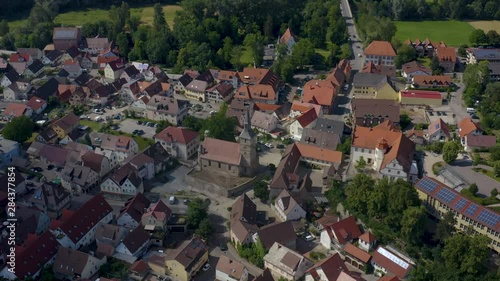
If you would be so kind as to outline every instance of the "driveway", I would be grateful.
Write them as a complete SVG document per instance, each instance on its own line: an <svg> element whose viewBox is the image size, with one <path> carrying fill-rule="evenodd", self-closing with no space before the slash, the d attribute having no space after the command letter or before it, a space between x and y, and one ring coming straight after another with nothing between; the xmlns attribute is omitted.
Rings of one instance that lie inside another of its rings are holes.
<svg viewBox="0 0 500 281"><path fill-rule="evenodd" d="M120 126L119 131L120 131L131 134L135 130L142 130L146 133L145 134L141 136L143 137L152 139L156 133L156 128L137 124L137 120L131 119L126 119L121 122L119 126Z"/></svg>
<svg viewBox="0 0 500 281"><path fill-rule="evenodd" d="M490 196L491 191L495 188L500 189L500 183L489 177L485 175L480 172L476 172L471 169L475 166L472 166L472 160L465 160L461 159L453 162L448 168L458 174L464 179L466 180L468 185L475 183L478 187L479 193L485 196ZM491 167L487 167L480 164L478 167L492 170Z"/></svg>
<svg viewBox="0 0 500 281"><path fill-rule="evenodd" d="M462 82L455 84L458 88L456 92L452 92L451 94L451 98L449 102L449 106L451 110L455 115L455 119L457 124L463 119L470 116L469 115L466 111L466 108L463 102L462 97L463 92L465 88L465 86ZM459 78L461 82L462 80L462 75L461 73L457 73L457 78Z"/></svg>

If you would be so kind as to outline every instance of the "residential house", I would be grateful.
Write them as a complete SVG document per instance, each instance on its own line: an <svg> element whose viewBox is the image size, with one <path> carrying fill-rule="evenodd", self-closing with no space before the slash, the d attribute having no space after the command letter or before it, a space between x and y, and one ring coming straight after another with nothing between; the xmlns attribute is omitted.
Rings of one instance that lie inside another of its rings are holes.
<svg viewBox="0 0 500 281"><path fill-rule="evenodd" d="M353 215L344 219L323 225L324 229L321 233L320 238L320 242L326 249L331 250L343 250L347 243L352 242L359 237L362 233L360 228L357 224L356 219Z"/></svg>
<svg viewBox="0 0 500 281"><path fill-rule="evenodd" d="M116 248L114 257L127 261L131 261L135 262L135 260L145 254L148 249L150 245L150 234L145 230L143 226L139 226L131 231Z"/></svg>
<svg viewBox="0 0 500 281"><path fill-rule="evenodd" d="M390 42L384 41L377 41L373 41L364 49L365 63L372 62L375 64L380 65L394 66L394 61L396 56L396 52Z"/></svg>
<svg viewBox="0 0 500 281"><path fill-rule="evenodd" d="M116 54L111 52L107 55L100 54L97 58L97 63L99 71L100 70L104 70L108 64L108 63L116 61L116 62L120 62L124 63L124 60L121 58Z"/></svg>
<svg viewBox="0 0 500 281"><path fill-rule="evenodd" d="M379 246L372 256L371 263L374 268L375 275L379 276L389 274L393 274L401 279L405 279L413 268L412 263L408 258L403 257L399 253L395 253L392 249L390 250L381 246Z"/></svg>
<svg viewBox="0 0 500 281"><path fill-rule="evenodd" d="M68 101L70 105L84 105L88 104L89 100L90 92L88 88L86 87L77 87L75 91L72 93L70 93L70 96Z"/></svg>
<svg viewBox="0 0 500 281"><path fill-rule="evenodd" d="M390 180L402 179L412 182L417 179L418 173L418 169L415 161L413 160L415 148L415 144L401 132L397 130L389 123L391 121L386 121L372 128L359 126L355 127L353 135L353 141L351 147L351 158L354 164L362 158L366 161L368 169L376 170L382 178L387 178Z"/></svg>
<svg viewBox="0 0 500 281"><path fill-rule="evenodd" d="M95 196L84 204L76 211L65 210L63 215L59 221L54 223L58 226L53 232L60 244L65 247L73 249L79 249L90 244L95 241L95 235L97 227L101 224L108 224L113 218L112 209L101 194Z"/></svg>
<svg viewBox="0 0 500 281"><path fill-rule="evenodd" d="M9 64L13 69L15 71L20 75L23 75L26 70L28 66L28 63L23 61L24 62L10 62Z"/></svg>
<svg viewBox="0 0 500 281"><path fill-rule="evenodd" d="M254 103L253 106L254 107L254 111L258 111L269 114L270 115L274 117L279 121L284 119L288 117L290 113L290 104L283 104L279 105L275 104L259 103Z"/></svg>
<svg viewBox="0 0 500 281"><path fill-rule="evenodd" d="M57 95L58 99L61 103L68 102L71 97L72 94L77 90L78 86L73 84L59 84L57 88Z"/></svg>
<svg viewBox="0 0 500 281"><path fill-rule="evenodd" d="M82 165L91 168L94 172L98 173L99 177L103 177L108 174L113 167L111 165L110 161L106 156L99 154L96 153L92 151L88 151L81 157L82 163Z"/></svg>
<svg viewBox="0 0 500 281"><path fill-rule="evenodd" d="M0 74L3 74L7 72L11 69L11 67L8 63L8 61L4 58L0 58Z"/></svg>
<svg viewBox="0 0 500 281"><path fill-rule="evenodd" d="M97 227L95 235L97 248L95 252L98 255L104 255L110 257L114 255L116 248L130 232L129 230L124 227L116 225L108 224L101 224Z"/></svg>
<svg viewBox="0 0 500 281"><path fill-rule="evenodd" d="M28 99L27 94L32 90L32 86L30 82L17 81L4 88L3 91L4 101L19 101Z"/></svg>
<svg viewBox="0 0 500 281"><path fill-rule="evenodd" d="M405 132L406 138L407 136L410 140L416 144L422 145L425 144L426 140L425 135L423 130L419 130L412 128L414 129Z"/></svg>
<svg viewBox="0 0 500 281"><path fill-rule="evenodd" d="M72 112L58 119L51 124L50 127L56 133L58 138L63 138L71 132L76 129L77 129L80 124L79 122L80 118L77 116Z"/></svg>
<svg viewBox="0 0 500 281"><path fill-rule="evenodd" d="M258 276L257 276L251 281L276 281L273 276L271 272L268 268L265 268L263 272Z"/></svg>
<svg viewBox="0 0 500 281"><path fill-rule="evenodd" d="M27 117L31 117L33 110L25 104L17 103L9 103L5 109L2 113L3 117L3 119L9 121L16 117L27 116Z"/></svg>
<svg viewBox="0 0 500 281"><path fill-rule="evenodd" d="M367 268L371 259L371 255L367 252L357 247L350 243L347 243L345 247L344 248L345 257L345 261L356 268L363 271Z"/></svg>
<svg viewBox="0 0 500 281"><path fill-rule="evenodd" d="M59 247L52 269L54 273L54 277L61 280L74 280L79 278L83 279L87 279L99 272L100 267L106 263L107 259L106 257L99 258L93 255L70 248Z"/></svg>
<svg viewBox="0 0 500 281"><path fill-rule="evenodd" d="M41 60L43 57L43 53L40 49L36 48L17 48L17 53L24 54L29 54L34 60L37 59Z"/></svg>
<svg viewBox="0 0 500 281"><path fill-rule="evenodd" d="M364 64L362 71L361 69L361 73L368 73L379 74L384 75L390 77L396 77L396 67L394 66L384 65L380 64L376 64L370 61Z"/></svg>
<svg viewBox="0 0 500 281"><path fill-rule="evenodd" d="M169 126L154 136L155 142L159 142L172 157L178 158L183 160L187 160L193 157L198 150L200 143L200 138L197 132L185 128Z"/></svg>
<svg viewBox="0 0 500 281"><path fill-rule="evenodd" d="M217 263L216 268L216 280L223 281L248 281L248 271L245 266L241 263L237 261L232 260L225 255L221 255Z"/></svg>
<svg viewBox="0 0 500 281"><path fill-rule="evenodd" d="M93 67L93 63L91 55L87 52L83 52L85 53L82 53L81 57L79 60L80 65L83 70L90 71Z"/></svg>
<svg viewBox="0 0 500 281"><path fill-rule="evenodd" d="M1 138L0 136L0 168L11 165L14 157L19 157L21 154L20 144L18 142L6 139L2 136Z"/></svg>
<svg viewBox="0 0 500 281"><path fill-rule="evenodd" d="M377 242L377 240L375 236L369 231L365 231L358 239L358 247L366 252L370 252L374 249Z"/></svg>
<svg viewBox="0 0 500 281"><path fill-rule="evenodd" d="M252 117L251 124L252 122L252 128L265 133L272 133L277 127L279 122L278 118L274 115L268 114L264 112L259 111L255 111Z"/></svg>
<svg viewBox="0 0 500 281"><path fill-rule="evenodd" d="M223 102L228 102L233 96L234 92L236 88L231 84L224 83L220 83L206 90L206 98L207 102L211 103L212 102L217 104L221 104Z"/></svg>
<svg viewBox="0 0 500 281"><path fill-rule="evenodd" d="M13 69L5 73L0 81L0 85L5 88L14 83L20 79L20 75Z"/></svg>
<svg viewBox="0 0 500 281"><path fill-rule="evenodd" d="M86 45L84 49L83 50L93 55L95 55L99 54L109 48L111 44L108 39L109 38L96 37L94 38L87 38L85 39Z"/></svg>
<svg viewBox="0 0 500 281"><path fill-rule="evenodd" d="M425 75L417 75L413 77L412 83L412 87L417 88L449 88L453 85L450 76L444 75L429 76Z"/></svg>
<svg viewBox="0 0 500 281"><path fill-rule="evenodd" d="M442 106L442 98L441 93L437 91L417 90L410 89L408 90L401 90L399 94L399 103L407 105L419 105L438 106Z"/></svg>
<svg viewBox="0 0 500 281"><path fill-rule="evenodd" d="M282 83L278 76L275 73L268 69L258 68L244 68L243 71L238 73L243 85L235 92L235 98L249 100L256 102L260 102L274 104L278 102L278 93L282 87Z"/></svg>
<svg viewBox="0 0 500 281"><path fill-rule="evenodd" d="M443 68L445 73L455 72L454 71L457 61L456 49L453 47L438 47L435 49L435 53L440 66Z"/></svg>
<svg viewBox="0 0 500 281"><path fill-rule="evenodd" d="M63 55L63 54L61 51L57 50L53 50L46 54L42 59L42 63L45 65L55 66L59 60Z"/></svg>
<svg viewBox="0 0 500 281"><path fill-rule="evenodd" d="M165 260L166 273L179 281L188 281L200 271L202 267L208 260L208 247L200 238L192 238L192 239L184 242L176 249L169 252L166 257Z"/></svg>
<svg viewBox="0 0 500 281"><path fill-rule="evenodd" d="M230 236L231 240L235 245L240 244L242 245L252 243L252 238L253 234L259 230L256 224L256 218L257 212L255 203L245 194L243 194L234 202L231 208L230 221L231 230L230 228Z"/></svg>
<svg viewBox="0 0 500 281"><path fill-rule="evenodd" d="M104 69L105 75L106 80L112 82L120 78L122 74L125 69L125 64L121 61L112 61L108 63Z"/></svg>
<svg viewBox="0 0 500 281"><path fill-rule="evenodd" d="M285 32L280 37L278 40L277 44L281 44L286 45L288 52L291 53L294 46L296 45L297 41L294 36L290 29L291 28L287 28Z"/></svg>
<svg viewBox="0 0 500 281"><path fill-rule="evenodd" d="M237 88L237 85L241 82L239 76L238 72L235 71L225 70L209 69L217 83L224 84L229 84L233 85L233 88Z"/></svg>
<svg viewBox="0 0 500 281"><path fill-rule="evenodd" d="M67 163L61 173L61 183L63 187L72 193L74 192L83 193L87 193L97 186L100 178L98 173L94 171L90 168L85 166L76 165Z"/></svg>
<svg viewBox="0 0 500 281"><path fill-rule="evenodd" d="M116 157L116 161L119 163L123 162L129 156L137 154L139 149L137 142L133 138L126 136L117 136L109 134L90 132L92 142L96 147L95 153L105 155L111 162L111 166L114 166L113 162ZM114 152L115 157L110 157Z"/></svg>
<svg viewBox="0 0 500 281"><path fill-rule="evenodd" d="M121 209L120 214L117 218L117 223L118 225L126 227L130 229L134 229L141 225L142 221L142 216L145 210L150 206L151 202L140 192L126 202L124 207Z"/></svg>
<svg viewBox="0 0 500 281"><path fill-rule="evenodd" d="M306 217L306 212L299 202L302 202L301 198L294 198L287 190L283 190L278 196L275 200L273 207L276 215L282 221L289 221L298 220Z"/></svg>
<svg viewBox="0 0 500 281"><path fill-rule="evenodd" d="M312 108L307 111L296 118L294 122L290 125L290 133L294 139L300 140L301 139L303 134L303 130L307 128L311 128L315 125L316 121L318 118L318 116L315 109L313 108Z"/></svg>
<svg viewBox="0 0 500 281"><path fill-rule="evenodd" d="M144 280L149 273L150 272L150 268L147 262L146 262L142 260L137 260L139 261L134 262L131 267L130 267L128 272L131 279L136 281L140 281Z"/></svg>
<svg viewBox="0 0 500 281"><path fill-rule="evenodd" d="M49 217L53 219L57 219L62 214L63 210L68 209L70 205L71 196L69 192L65 191L62 186L51 183L43 183L39 188L35 189L34 193L23 203L27 205L35 207L45 212Z"/></svg>
<svg viewBox="0 0 500 281"><path fill-rule="evenodd" d="M402 44L408 45L414 47L417 52L418 56L423 57L430 57L434 56L436 48L442 47L447 47L445 43L443 41L437 42L432 42L427 38L423 41L422 41L417 38L414 42L410 41L410 39L408 39Z"/></svg>
<svg viewBox="0 0 500 281"><path fill-rule="evenodd" d="M447 124L440 118L438 118L430 123L428 127L427 136L428 141L431 142L438 141L442 142L446 142L451 139L450 129L449 128Z"/></svg>
<svg viewBox="0 0 500 281"><path fill-rule="evenodd" d="M172 97L162 96L153 96L149 101L147 105L147 118L153 120L160 121L165 120L175 125L180 124L187 115L188 111L188 102L183 100L176 99Z"/></svg>
<svg viewBox="0 0 500 281"><path fill-rule="evenodd" d="M63 69L68 73L68 78L75 78L81 75L83 71L78 60L65 60L64 63Z"/></svg>
<svg viewBox="0 0 500 281"><path fill-rule="evenodd" d="M365 280L360 278L355 272L351 272L347 267L339 254L335 252L335 254L325 259L320 261L307 270L305 274L305 281L358 281Z"/></svg>
<svg viewBox="0 0 500 281"><path fill-rule="evenodd" d="M155 175L155 164L153 158L143 153L139 153L141 154L134 155L129 157L126 161L132 170L136 171L138 177L144 180L145 179L152 179Z"/></svg>
<svg viewBox="0 0 500 281"><path fill-rule="evenodd" d="M80 29L76 27L55 27L53 34L53 42L55 50L66 50L72 47L79 47L80 41Z"/></svg>
<svg viewBox="0 0 500 281"><path fill-rule="evenodd" d="M275 243L264 257L264 267L267 268L276 276L282 277L287 280L298 280L303 277L306 272L313 264L313 263L297 252L290 249L285 246L278 243Z"/></svg>
<svg viewBox="0 0 500 281"><path fill-rule="evenodd" d="M131 108L137 113L141 114L145 116L146 106L149 100L149 96L142 93L140 86L138 81L133 80L130 82L125 84L119 92L121 97L124 101L128 103L132 103Z"/></svg>
<svg viewBox="0 0 500 281"><path fill-rule="evenodd" d="M491 63L496 63L500 62L500 49L480 48L470 48L466 50L467 54L467 64L476 64L482 61L487 61Z"/></svg>
<svg viewBox="0 0 500 281"><path fill-rule="evenodd" d="M139 82L139 85L142 92L144 94L151 98L152 97L157 95L160 96L165 96L172 97L172 91L171 86L168 82L168 77L165 76L152 83L147 81L143 82Z"/></svg>
<svg viewBox="0 0 500 281"><path fill-rule="evenodd" d="M90 101L95 104L99 104L99 105L103 106L107 104L111 97L116 91L114 87L110 84L106 84L108 85L101 85L94 90L93 90L91 95L90 96Z"/></svg>
<svg viewBox="0 0 500 281"><path fill-rule="evenodd" d="M304 85L303 89L302 98L302 102L317 104L321 105L322 110L324 114L329 114L333 108L334 104L336 89L335 85L331 81L325 80L310 80Z"/></svg>
<svg viewBox="0 0 500 281"><path fill-rule="evenodd" d="M33 112L35 114L40 114L44 111L47 106L47 102L44 100L35 96L32 96L26 104Z"/></svg>
<svg viewBox="0 0 500 281"><path fill-rule="evenodd" d="M459 122L458 127L458 134L460 138L461 143L464 148L467 144L466 138L471 135L478 136L482 135L483 132L481 128L479 123L474 122L470 117L466 117Z"/></svg>
<svg viewBox="0 0 500 281"><path fill-rule="evenodd" d="M153 159L154 167L154 173L157 174L162 172L163 171L167 170L168 166L172 164L171 160L170 155L167 151L160 143L157 142L145 149L142 153L148 156Z"/></svg>
<svg viewBox="0 0 500 281"><path fill-rule="evenodd" d="M39 88L35 90L34 95L47 101L48 101L49 97L51 96L55 96L58 90L58 85L60 84L58 80L54 78L51 78L46 82Z"/></svg>
<svg viewBox="0 0 500 281"><path fill-rule="evenodd" d="M416 61L412 61L402 65L401 76L407 79L407 83L411 83L412 80L414 76L418 75L423 76L428 75L426 76L431 76L432 74L432 70Z"/></svg>
<svg viewBox="0 0 500 281"><path fill-rule="evenodd" d="M106 179L100 184L101 192L106 194L110 197L117 198L117 199L124 198L129 198L134 196L140 192L144 192L143 182L141 178L138 176L136 171L132 168L130 164L126 164L115 171Z"/></svg>
<svg viewBox="0 0 500 281"><path fill-rule="evenodd" d="M11 266L5 266L0 272L0 276L9 280L20 279L35 278L39 277L40 273L46 266L50 266L54 261L58 250L59 244L57 240L51 232L47 231L40 235L29 234L23 245L15 247L16 251L16 263L15 270L10 270Z"/></svg>
<svg viewBox="0 0 500 281"><path fill-rule="evenodd" d="M355 98L368 99L393 100L398 100L398 93L394 89L392 85L387 76L381 74L363 73L356 73L353 80L353 86L354 94L353 94Z"/></svg>
<svg viewBox="0 0 500 281"><path fill-rule="evenodd" d="M27 207L23 205L18 204L15 208L15 213L17 220L16 236L15 239L16 245L22 245L26 240L30 234L40 235L48 229L50 225L50 219L47 214L40 210L34 207ZM7 184L5 189L7 192Z"/></svg>
<svg viewBox="0 0 500 281"><path fill-rule="evenodd" d="M465 145L464 147L465 151L471 152L477 149L488 149L496 146L496 136L492 135L476 135L470 134L472 135L467 135L465 138Z"/></svg>
<svg viewBox="0 0 500 281"><path fill-rule="evenodd" d="M303 131L302 137L300 141L302 143L309 145L317 146L323 148L332 149L336 149L339 143L341 143L341 139L344 126L344 122L338 121L338 126L334 126L342 128L340 134L330 131L325 131L318 129L318 121L315 127L311 128L305 128ZM317 120L322 120L321 118ZM334 121L333 119L329 121Z"/></svg>
<svg viewBox="0 0 500 281"><path fill-rule="evenodd" d="M180 94L186 91L186 87L192 82L193 78L188 73L184 73L178 80L175 84L174 87L174 91L179 94Z"/></svg>
<svg viewBox="0 0 500 281"><path fill-rule="evenodd" d="M33 78L37 77L44 72L44 68L45 68L44 64L38 59L35 59L26 69L24 72L24 76L28 78Z"/></svg>
<svg viewBox="0 0 500 281"><path fill-rule="evenodd" d="M435 179L427 177L422 177L415 185L419 197L430 214L437 219L442 219L444 215L451 211L455 216L455 224L454 226L457 231L466 233L471 230L474 234L483 235L490 239L489 247L497 253L500 253L500 215L496 212L480 205L475 202L470 200L452 188Z"/></svg>
<svg viewBox="0 0 500 281"><path fill-rule="evenodd" d="M290 249L295 250L297 246L297 237L291 221L286 221L284 222L280 222L267 225L264 226L256 232L253 236L254 242L260 241L266 250L269 250L276 242Z"/></svg>
<svg viewBox="0 0 500 281"><path fill-rule="evenodd" d="M161 200L157 200L159 201L155 203L151 203L149 207L145 211L141 218L142 225L148 230L165 230L167 227L167 223L170 218L172 214L172 210Z"/></svg>
<svg viewBox="0 0 500 281"><path fill-rule="evenodd" d="M138 69L134 66L132 65L128 65L130 66L125 67L123 71L120 76L120 78L124 78L127 82L128 83L133 79L137 77L140 73Z"/></svg>
<svg viewBox="0 0 500 281"><path fill-rule="evenodd" d="M190 82L185 88L185 95L188 99L192 99L197 101L204 102L206 101L206 91L215 85L215 80L210 72L211 71L205 71Z"/></svg>
<svg viewBox="0 0 500 281"><path fill-rule="evenodd" d="M33 61L33 59L30 54L26 53L21 53L17 52L11 54L9 59L9 63L12 65L14 63L26 63L26 66L29 66Z"/></svg>

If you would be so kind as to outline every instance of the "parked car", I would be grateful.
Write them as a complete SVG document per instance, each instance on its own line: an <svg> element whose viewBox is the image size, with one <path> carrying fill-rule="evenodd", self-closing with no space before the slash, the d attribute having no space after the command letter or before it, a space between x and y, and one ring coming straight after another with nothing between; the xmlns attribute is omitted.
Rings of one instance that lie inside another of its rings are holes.
<svg viewBox="0 0 500 281"><path fill-rule="evenodd" d="M51 164L49 166L48 164L47 170L52 170L55 166Z"/></svg>
<svg viewBox="0 0 500 281"><path fill-rule="evenodd" d="M208 271L210 269L210 265L211 264L207 263L203 266L203 271Z"/></svg>
<svg viewBox="0 0 500 281"><path fill-rule="evenodd" d="M221 251L226 251L228 250L227 246L225 242L220 242L219 245L219 249L220 247Z"/></svg>
<svg viewBox="0 0 500 281"><path fill-rule="evenodd" d="M135 130L131 133L134 135L137 135L139 131L140 130Z"/></svg>
<svg viewBox="0 0 500 281"><path fill-rule="evenodd" d="M138 130L138 135L143 135L146 133L142 130Z"/></svg>
<svg viewBox="0 0 500 281"><path fill-rule="evenodd" d="M285 145L283 144L278 144L277 147L279 149L284 149L285 147Z"/></svg>
<svg viewBox="0 0 500 281"><path fill-rule="evenodd" d="M142 125L144 123L141 121L137 121L138 126L139 125Z"/></svg>
<svg viewBox="0 0 500 281"><path fill-rule="evenodd" d="M430 116L434 116L433 112L431 111L428 112Z"/></svg>
<svg viewBox="0 0 500 281"><path fill-rule="evenodd" d="M305 240L309 242L309 241L313 241L315 239L314 236L313 236L309 234L310 235L306 235L304 238Z"/></svg>
<svg viewBox="0 0 500 281"><path fill-rule="evenodd" d="M274 147L272 143L266 143L265 146L271 149L272 148Z"/></svg>
<svg viewBox="0 0 500 281"><path fill-rule="evenodd" d="M148 123L148 126L151 127L155 127L155 123Z"/></svg>

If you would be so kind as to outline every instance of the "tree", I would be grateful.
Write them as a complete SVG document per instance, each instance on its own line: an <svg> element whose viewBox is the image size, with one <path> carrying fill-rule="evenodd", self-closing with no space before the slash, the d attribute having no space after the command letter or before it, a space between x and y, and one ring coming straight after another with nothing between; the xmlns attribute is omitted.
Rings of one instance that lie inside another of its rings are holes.
<svg viewBox="0 0 500 281"><path fill-rule="evenodd" d="M425 230L425 225L427 216L425 208L421 205L417 207L410 207L403 212L401 223L401 235L407 243L414 245L420 244L423 235Z"/></svg>
<svg viewBox="0 0 500 281"><path fill-rule="evenodd" d="M356 163L355 167L358 172L362 171L366 168L367 164L367 163L363 156L361 156Z"/></svg>
<svg viewBox="0 0 500 281"><path fill-rule="evenodd" d="M196 229L200 224L202 221L208 217L208 206L205 201L199 198L196 198L190 202L189 203L187 213L187 217L189 225L189 227Z"/></svg>
<svg viewBox="0 0 500 281"><path fill-rule="evenodd" d="M443 147L443 159L446 163L450 163L454 161L458 156L458 154L461 150L461 146L458 142L452 141L448 141L450 142L446 142Z"/></svg>
<svg viewBox="0 0 500 281"><path fill-rule="evenodd" d="M201 237L206 241L213 235L214 231L212 224L208 218L206 218L202 220L195 231L195 234Z"/></svg>
<svg viewBox="0 0 500 281"><path fill-rule="evenodd" d="M329 54L327 58L326 63L329 67L333 67L337 65L340 60L339 58L340 54L340 50L339 46L333 43L329 45Z"/></svg>
<svg viewBox="0 0 500 281"><path fill-rule="evenodd" d="M251 51L253 61L256 66L260 66L262 63L262 61L264 53L264 40L260 32L256 33L253 33L247 34L245 38L243 44L244 42L245 47Z"/></svg>
<svg viewBox="0 0 500 281"><path fill-rule="evenodd" d="M236 118L232 117L227 117L226 114L228 108L227 104L223 103L218 112L206 120L204 128L204 132L209 133L206 136L213 138L229 141L235 141L236 129L237 122Z"/></svg>
<svg viewBox="0 0 500 281"><path fill-rule="evenodd" d="M19 117L14 117L10 122L6 124L2 132L3 137L7 139L21 143L23 143L31 137L34 129L34 124L32 120L28 117L23 115Z"/></svg>
<svg viewBox="0 0 500 281"><path fill-rule="evenodd" d="M157 125L156 130L155 128L155 133L159 133L165 129L166 128L170 126L172 126L172 125L169 121L163 120L161 120Z"/></svg>
<svg viewBox="0 0 500 281"><path fill-rule="evenodd" d="M490 242L486 236L478 235L471 236L461 233L457 233L446 239L442 254L442 258L444 259L444 263L449 269L458 271L461 274L473 274L478 275L485 272L487 264L483 262L488 259L490 250L488 246Z"/></svg>
<svg viewBox="0 0 500 281"><path fill-rule="evenodd" d="M347 186L345 190L346 197L347 197L346 201L347 209L358 214L363 215L367 215L367 203L370 197L370 192L372 191L375 184L375 181L366 174L358 173L353 179Z"/></svg>
<svg viewBox="0 0 500 281"><path fill-rule="evenodd" d="M413 46L409 45L403 45L398 49L396 58L395 59L395 63L397 68L401 68L403 64L410 62L416 59L417 55L416 49Z"/></svg>
<svg viewBox="0 0 500 281"><path fill-rule="evenodd" d="M488 45L498 47L500 44L500 35L495 30L491 30L487 32L486 36Z"/></svg>
<svg viewBox="0 0 500 281"><path fill-rule="evenodd" d="M165 18L165 16L162 5L160 3L156 3L153 7L154 12L153 21L153 28L157 31L158 31L166 27L168 28Z"/></svg>
<svg viewBox="0 0 500 281"><path fill-rule="evenodd" d="M313 45L310 40L306 39L301 39L293 48L292 53L290 58L293 65L298 68L301 68L307 65L311 64L313 57L315 54L315 50Z"/></svg>
<svg viewBox="0 0 500 281"><path fill-rule="evenodd" d="M351 59L353 57L353 53L352 50L351 45L346 43L347 44L342 44L340 53L340 59Z"/></svg>
<svg viewBox="0 0 500 281"><path fill-rule="evenodd" d="M182 124L183 127L186 127L194 131L199 132L203 128L204 124L203 119L200 119L195 117L191 115L188 115L183 119Z"/></svg>
<svg viewBox="0 0 500 281"><path fill-rule="evenodd" d="M274 27L274 24L273 19L271 15L268 15L264 26L264 35L267 41L272 40L270 39L274 37L273 31Z"/></svg>
<svg viewBox="0 0 500 281"><path fill-rule="evenodd" d="M467 47L463 45L460 45L457 51L457 54L461 57L466 57L467 55L466 49Z"/></svg>
<svg viewBox="0 0 500 281"><path fill-rule="evenodd" d="M444 71L443 67L439 64L438 58L435 56L433 56L431 60L430 68L431 68L433 76L434 75L441 75Z"/></svg>
<svg viewBox="0 0 500 281"><path fill-rule="evenodd" d="M494 174L496 177L500 177L500 161L496 161L494 164Z"/></svg>
<svg viewBox="0 0 500 281"><path fill-rule="evenodd" d="M5 34L9 33L9 27L8 23L6 19L2 19L4 20L0 21L0 36L4 36Z"/></svg>
<svg viewBox="0 0 500 281"><path fill-rule="evenodd" d="M477 184L473 183L468 187L470 188L468 188L472 195L476 195L479 190L478 191L478 187Z"/></svg>
<svg viewBox="0 0 500 281"><path fill-rule="evenodd" d="M412 121L410 117L407 113L404 113L400 115L400 125L402 129L406 128L407 126L411 124Z"/></svg>
<svg viewBox="0 0 500 281"><path fill-rule="evenodd" d="M118 34L116 39L116 43L120 51L120 54L126 57L128 57L128 55L130 51L130 44L128 36L123 32L122 32Z"/></svg>
<svg viewBox="0 0 500 281"><path fill-rule="evenodd" d="M443 244L446 240L448 238L454 233L455 229L456 220L454 215L453 212L449 211L449 212L445 213L442 219L437 223L436 227L436 231L433 237L435 241L438 241Z"/></svg>
<svg viewBox="0 0 500 281"><path fill-rule="evenodd" d="M325 196L328 200L333 209L336 210L337 207L339 203L341 203L345 200L345 196L344 189L341 182L336 180L333 180L331 188L327 191L325 192Z"/></svg>
<svg viewBox="0 0 500 281"><path fill-rule="evenodd" d="M488 84L489 80L489 71L488 64L490 64L486 61L482 61L477 64L469 64L467 65L463 75L463 81L464 83L467 87L475 83L478 83L481 87L485 87ZM481 88L482 91L485 88Z"/></svg>
<svg viewBox="0 0 500 281"><path fill-rule="evenodd" d="M498 190L499 189L495 188L491 190L490 194L492 197L496 197L498 194Z"/></svg>
<svg viewBox="0 0 500 281"><path fill-rule="evenodd" d="M473 30L469 36L469 41L471 44L476 46L486 44L488 40L487 39L486 35L482 29L475 29L474 32Z"/></svg>
<svg viewBox="0 0 500 281"><path fill-rule="evenodd" d="M269 198L269 194L270 192L268 188L266 183L262 181L260 181L256 183L254 187L254 193L255 197L259 198L262 202L266 202Z"/></svg>

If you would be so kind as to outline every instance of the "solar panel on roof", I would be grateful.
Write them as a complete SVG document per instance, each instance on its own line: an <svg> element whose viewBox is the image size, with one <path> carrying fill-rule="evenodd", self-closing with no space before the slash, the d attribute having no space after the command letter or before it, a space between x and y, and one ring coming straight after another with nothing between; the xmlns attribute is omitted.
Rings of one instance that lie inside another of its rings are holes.
<svg viewBox="0 0 500 281"><path fill-rule="evenodd" d="M466 209L465 214L469 216L473 216L473 215L477 210L479 208L478 205L474 204L472 204Z"/></svg>
<svg viewBox="0 0 500 281"><path fill-rule="evenodd" d="M460 210L466 205L468 201L466 199L462 198L455 204L455 208Z"/></svg>
<svg viewBox="0 0 500 281"><path fill-rule="evenodd" d="M500 215L497 214L486 209L485 209L481 211L477 218L480 222L482 222L491 227L496 227L496 226L500 220Z"/></svg>
<svg viewBox="0 0 500 281"><path fill-rule="evenodd" d="M417 183L417 187L418 186L427 192L431 193L432 192L437 188L438 185L439 184L434 181L428 178L424 178Z"/></svg>
<svg viewBox="0 0 500 281"><path fill-rule="evenodd" d="M437 198L444 202L448 204L452 202L457 196L457 194L446 188L442 188L441 191L440 189L436 195Z"/></svg>
<svg viewBox="0 0 500 281"><path fill-rule="evenodd" d="M404 269L407 269L409 266L409 264L397 256L383 248L380 248L376 250L378 252L396 264Z"/></svg>

